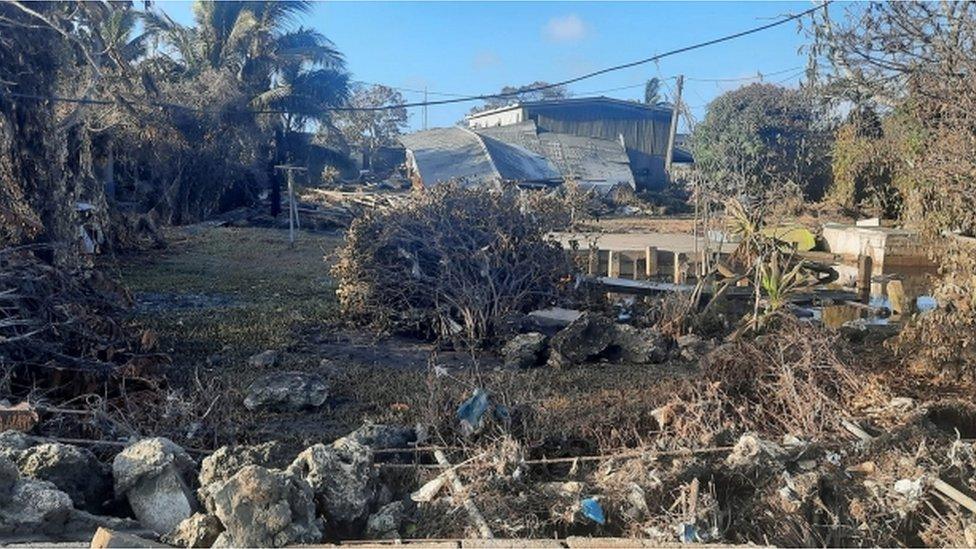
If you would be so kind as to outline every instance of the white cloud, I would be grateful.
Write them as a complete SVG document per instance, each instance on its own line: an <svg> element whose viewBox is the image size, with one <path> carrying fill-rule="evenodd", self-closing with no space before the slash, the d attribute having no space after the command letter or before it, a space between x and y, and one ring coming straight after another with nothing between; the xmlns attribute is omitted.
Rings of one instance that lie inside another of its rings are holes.
<svg viewBox="0 0 976 549"><path fill-rule="evenodd" d="M501 60L497 54L491 51L484 50L486 51L477 52L472 60L472 65L475 69L480 70L486 69L500 64Z"/></svg>
<svg viewBox="0 0 976 549"><path fill-rule="evenodd" d="M569 42L581 40L587 35L588 31L587 26L581 18L575 14L569 14L564 16L551 18L543 28L543 35L549 40L555 42Z"/></svg>

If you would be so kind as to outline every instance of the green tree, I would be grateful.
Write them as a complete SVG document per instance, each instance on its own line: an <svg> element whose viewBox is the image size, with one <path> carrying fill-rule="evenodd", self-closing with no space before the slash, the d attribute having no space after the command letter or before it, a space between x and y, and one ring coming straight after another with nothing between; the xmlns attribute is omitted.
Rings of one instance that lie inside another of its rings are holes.
<svg viewBox="0 0 976 549"><path fill-rule="evenodd" d="M704 120L697 125L692 136L692 146L696 163L711 188L731 195L742 194L758 196L796 186L807 196L818 199L822 194L830 178L829 164L830 134L817 108L804 92L767 84L752 84L719 96L709 106Z"/></svg>

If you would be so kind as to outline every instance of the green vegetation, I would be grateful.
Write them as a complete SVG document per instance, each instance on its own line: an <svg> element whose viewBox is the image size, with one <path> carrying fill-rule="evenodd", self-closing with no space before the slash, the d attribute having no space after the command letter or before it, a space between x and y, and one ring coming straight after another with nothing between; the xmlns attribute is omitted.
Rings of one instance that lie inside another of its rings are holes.
<svg viewBox="0 0 976 549"><path fill-rule="evenodd" d="M816 200L822 195L830 177L828 156L830 137L822 117L809 93L767 84L753 84L723 94L710 103L705 119L696 127L692 137L692 145L696 166L702 173L709 188L726 196L747 195L760 197L768 193L792 189Z"/></svg>

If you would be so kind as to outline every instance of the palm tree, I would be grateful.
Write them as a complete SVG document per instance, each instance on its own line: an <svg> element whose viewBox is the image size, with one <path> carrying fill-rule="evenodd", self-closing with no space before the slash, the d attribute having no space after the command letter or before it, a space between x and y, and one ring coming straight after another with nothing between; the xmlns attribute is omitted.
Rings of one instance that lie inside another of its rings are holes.
<svg viewBox="0 0 976 549"><path fill-rule="evenodd" d="M294 25L296 19L310 11L313 2L302 0L281 1L219 2L199 0L194 4L195 27L189 28L177 24L164 14L149 11L145 27L170 48L169 52L184 73L190 76L206 69L228 71L234 74L241 87L251 99L250 105L274 133L274 164L286 161L290 155L286 144L301 141L287 138L289 133L305 130L310 124L331 125L330 109L345 103L349 96L350 86L343 57L331 41L316 31ZM272 175L272 211L277 214L279 204L278 185Z"/></svg>
<svg viewBox="0 0 976 549"><path fill-rule="evenodd" d="M660 87L661 83L659 78L653 77L647 81L645 85L644 98L644 103L650 105L659 105L663 103L664 99L660 92Z"/></svg>

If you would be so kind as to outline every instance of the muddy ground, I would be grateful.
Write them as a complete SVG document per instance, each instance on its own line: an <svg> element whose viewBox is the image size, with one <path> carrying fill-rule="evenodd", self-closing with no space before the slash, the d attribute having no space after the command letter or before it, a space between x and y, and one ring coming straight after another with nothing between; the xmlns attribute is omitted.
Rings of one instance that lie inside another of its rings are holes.
<svg viewBox="0 0 976 549"><path fill-rule="evenodd" d="M343 323L336 306L335 287L329 275L332 254L342 240L342 233L300 233L293 249L288 246L287 231L265 228L204 227L172 230L167 249L120 258L110 267L132 293L137 304L132 320L152 329L173 361L166 374L173 400L181 404L167 423L174 439L188 447L205 449L227 444L281 440L302 448L316 442L330 441L353 430L367 420L411 425L417 423L434 424L451 419L456 406L477 386L487 387L513 410L532 409L532 426L546 424L545 432L525 433L550 455L562 448L578 452L637 445L651 420L649 401L660 401L660 379L691 375L694 367L679 362L655 366L600 363L569 369L502 370L499 358L492 352L465 353L434 348L430 343L404 337L377 335ZM268 349L280 352L274 369L316 372L329 378L332 386L326 407L299 413L252 413L241 406L246 386L267 371L248 366L246 358Z"/></svg>

